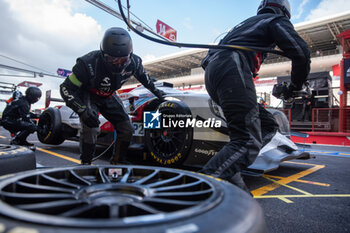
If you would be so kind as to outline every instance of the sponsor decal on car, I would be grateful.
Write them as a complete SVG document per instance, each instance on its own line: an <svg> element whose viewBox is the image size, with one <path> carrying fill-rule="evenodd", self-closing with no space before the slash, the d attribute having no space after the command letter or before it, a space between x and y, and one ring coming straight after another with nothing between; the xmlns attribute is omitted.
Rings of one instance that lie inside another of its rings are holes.
<svg viewBox="0 0 350 233"><path fill-rule="evenodd" d="M178 160L182 158L182 154L180 153L176 154L176 156L170 159L162 159L157 156L152 152L151 151L151 155L156 161L157 162L164 165L168 165L173 164L178 161Z"/></svg>
<svg viewBox="0 0 350 233"><path fill-rule="evenodd" d="M212 150L208 150L197 148L196 147L194 151L197 153L204 154L210 156L214 156L217 152L218 151Z"/></svg>

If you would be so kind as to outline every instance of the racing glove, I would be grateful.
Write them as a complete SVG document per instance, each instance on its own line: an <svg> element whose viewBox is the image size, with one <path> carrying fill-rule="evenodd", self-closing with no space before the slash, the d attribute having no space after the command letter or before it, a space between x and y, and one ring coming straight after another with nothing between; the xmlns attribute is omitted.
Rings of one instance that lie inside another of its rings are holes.
<svg viewBox="0 0 350 233"><path fill-rule="evenodd" d="M82 113L80 115L81 121L90 128L95 128L99 127L100 122L98 118L98 114L94 111L89 108L85 108L87 109Z"/></svg>
<svg viewBox="0 0 350 233"><path fill-rule="evenodd" d="M277 98L282 99L285 101L290 102L294 100L292 99L296 96L295 93L300 90L300 89L296 87L293 83L284 83L280 84L275 84L273 88L272 94Z"/></svg>
<svg viewBox="0 0 350 233"><path fill-rule="evenodd" d="M164 97L166 94L165 92L159 89L154 89L156 90L152 91L155 96L161 101L163 102L165 100Z"/></svg>

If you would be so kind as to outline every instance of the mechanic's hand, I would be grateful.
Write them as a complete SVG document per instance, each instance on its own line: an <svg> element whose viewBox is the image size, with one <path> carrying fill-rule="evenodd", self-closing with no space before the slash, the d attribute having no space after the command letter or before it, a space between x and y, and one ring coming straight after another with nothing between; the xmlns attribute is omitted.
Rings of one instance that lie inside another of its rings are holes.
<svg viewBox="0 0 350 233"><path fill-rule="evenodd" d="M296 96L296 92L299 90L297 88L294 84L290 83L284 83L280 84L275 84L273 88L272 94L277 98L282 99L285 101L290 102L292 102L295 96Z"/></svg>
<svg viewBox="0 0 350 233"><path fill-rule="evenodd" d="M155 89L153 92L153 93L159 100L163 102L165 100L164 97L166 94L165 92L159 89Z"/></svg>
<svg viewBox="0 0 350 233"><path fill-rule="evenodd" d="M94 111L89 108L88 108L81 114L80 115L82 122L90 128L95 128L99 127L100 122L98 118L98 114Z"/></svg>

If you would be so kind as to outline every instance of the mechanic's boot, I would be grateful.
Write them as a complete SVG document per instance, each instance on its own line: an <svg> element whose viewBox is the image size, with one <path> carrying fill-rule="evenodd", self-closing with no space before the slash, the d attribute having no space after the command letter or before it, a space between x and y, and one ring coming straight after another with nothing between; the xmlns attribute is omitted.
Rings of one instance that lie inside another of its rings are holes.
<svg viewBox="0 0 350 233"><path fill-rule="evenodd" d="M20 143L16 138L10 141L10 145L21 145L18 143Z"/></svg>
<svg viewBox="0 0 350 233"><path fill-rule="evenodd" d="M12 145L18 145L30 147L35 145L34 144L27 142L29 141L24 140L20 140L17 138L13 139L10 143Z"/></svg>
<svg viewBox="0 0 350 233"><path fill-rule="evenodd" d="M241 174L242 173L238 172L230 178L227 180L231 183L235 185L245 191L252 196L253 196L244 182L241 176Z"/></svg>
<svg viewBox="0 0 350 233"><path fill-rule="evenodd" d="M81 143L81 156L80 154L81 164L84 165L91 165L91 162L93 158L95 150L95 144L83 143Z"/></svg>
<svg viewBox="0 0 350 233"><path fill-rule="evenodd" d="M33 143L29 143L29 142L25 140L23 141L22 141L18 144L20 145L30 147L35 145Z"/></svg>
<svg viewBox="0 0 350 233"><path fill-rule="evenodd" d="M113 155L113 156L110 161L110 164L114 165L121 164L131 164L131 163L127 161L127 151L130 144L130 142L119 142L117 141Z"/></svg>

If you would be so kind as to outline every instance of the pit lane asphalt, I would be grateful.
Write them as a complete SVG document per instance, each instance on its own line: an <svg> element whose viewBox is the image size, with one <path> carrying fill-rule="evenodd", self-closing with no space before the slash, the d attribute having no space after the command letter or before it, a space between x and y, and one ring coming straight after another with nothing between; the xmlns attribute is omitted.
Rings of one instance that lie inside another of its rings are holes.
<svg viewBox="0 0 350 233"><path fill-rule="evenodd" d="M350 232L350 147L334 147L315 146L311 147L300 147L301 150L306 150L317 157L309 160L294 160L282 163L279 169L268 173L258 177L246 176L244 178L255 199L259 202L264 211L267 224L270 232L277 233L302 233L306 232L329 233L337 233ZM49 167L63 167L67 166L78 165L79 161L79 146L78 142L66 141L62 144L57 146L45 145L40 143L35 135L32 135L27 139L36 145L37 149L35 152L38 166ZM9 144L9 133L0 126L0 144ZM109 154L92 163L98 165L108 165ZM98 146L97 151L97 155L106 148Z"/></svg>

